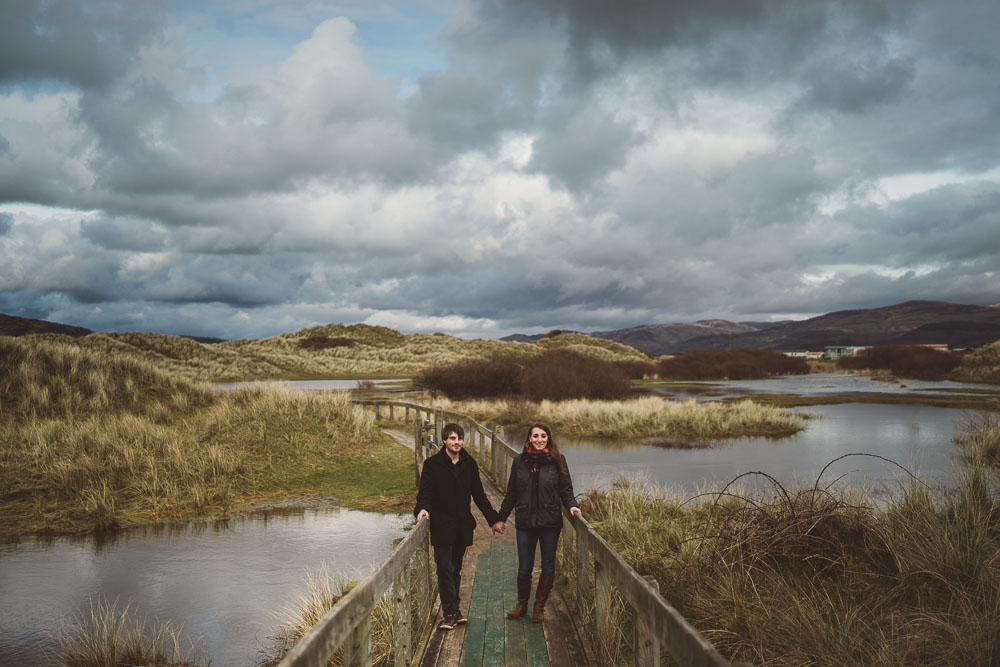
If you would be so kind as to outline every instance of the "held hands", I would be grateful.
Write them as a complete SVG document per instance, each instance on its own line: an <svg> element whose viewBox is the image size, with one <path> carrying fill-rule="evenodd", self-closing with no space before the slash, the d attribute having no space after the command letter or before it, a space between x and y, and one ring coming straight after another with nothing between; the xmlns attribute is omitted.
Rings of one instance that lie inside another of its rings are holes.
<svg viewBox="0 0 1000 667"><path fill-rule="evenodd" d="M429 518L429 514L427 510L423 509L417 514L416 521L419 523L421 520Z"/></svg>
<svg viewBox="0 0 1000 667"><path fill-rule="evenodd" d="M505 522L501 521L497 521L492 527L494 533L502 535L504 532Z"/></svg>

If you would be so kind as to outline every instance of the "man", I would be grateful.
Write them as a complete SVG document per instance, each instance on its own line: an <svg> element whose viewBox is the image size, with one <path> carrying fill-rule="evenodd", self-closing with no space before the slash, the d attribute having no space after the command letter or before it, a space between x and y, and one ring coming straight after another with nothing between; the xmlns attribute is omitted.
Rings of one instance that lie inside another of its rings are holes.
<svg viewBox="0 0 1000 667"><path fill-rule="evenodd" d="M464 431L460 425L448 422L441 430L442 449L424 462L414 513L418 522L429 518L431 540L436 565L443 620L439 627L450 630L458 623L464 623L468 619L459 610L459 592L463 559L467 547L472 544L476 523L470 507L470 497L496 532L502 531L497 514L484 491L475 459L464 448Z"/></svg>

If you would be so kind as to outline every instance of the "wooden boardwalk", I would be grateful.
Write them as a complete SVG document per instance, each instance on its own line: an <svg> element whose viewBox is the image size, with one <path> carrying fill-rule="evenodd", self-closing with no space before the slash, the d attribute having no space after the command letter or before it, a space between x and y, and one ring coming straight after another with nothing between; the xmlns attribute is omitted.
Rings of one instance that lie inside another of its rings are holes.
<svg viewBox="0 0 1000 667"><path fill-rule="evenodd" d="M474 543L467 552L464 563L460 596L460 608L468 613L469 622L449 631L436 628L422 660L421 667L440 665L471 667L476 666L526 666L583 667L589 664L564 601L556 588L549 597L543 624L535 624L530 621L530 604L528 615L519 620L506 620L506 614L516 603L516 583L517 561L514 520L508 520L504 536L492 535L478 511L474 508L478 523ZM498 508L501 499L485 477L484 486L494 506ZM540 555L536 552L533 582L537 584ZM530 603L534 601L534 584Z"/></svg>

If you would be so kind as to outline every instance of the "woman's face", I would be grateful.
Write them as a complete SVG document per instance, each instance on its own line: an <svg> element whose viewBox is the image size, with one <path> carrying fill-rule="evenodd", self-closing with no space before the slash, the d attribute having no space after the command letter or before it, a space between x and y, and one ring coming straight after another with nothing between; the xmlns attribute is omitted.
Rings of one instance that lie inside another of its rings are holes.
<svg viewBox="0 0 1000 667"><path fill-rule="evenodd" d="M537 427L532 429L529 437L529 441L532 446L533 447L538 450L542 450L546 448L548 444L548 434L542 429Z"/></svg>

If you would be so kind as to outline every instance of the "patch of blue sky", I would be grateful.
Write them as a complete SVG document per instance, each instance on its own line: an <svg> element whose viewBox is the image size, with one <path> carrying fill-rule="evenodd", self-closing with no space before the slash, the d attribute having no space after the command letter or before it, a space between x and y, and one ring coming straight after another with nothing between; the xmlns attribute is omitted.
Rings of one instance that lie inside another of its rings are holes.
<svg viewBox="0 0 1000 667"><path fill-rule="evenodd" d="M281 61L322 22L330 18L345 17L355 25L358 39L374 71L384 77L397 80L400 92L410 86L423 75L442 69L444 65L444 46L438 38L442 27L457 7L459 0L445 0L377 2L282 2L270 3L241 0L206 4L198 0L179 0L173 4L167 27L180 30L186 40L185 48L192 61L204 74L203 85L190 93L193 100L209 103L221 92L221 81L226 70L234 66L249 67L269 65Z"/></svg>

